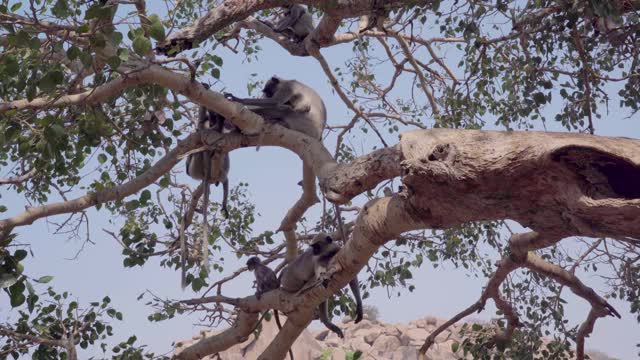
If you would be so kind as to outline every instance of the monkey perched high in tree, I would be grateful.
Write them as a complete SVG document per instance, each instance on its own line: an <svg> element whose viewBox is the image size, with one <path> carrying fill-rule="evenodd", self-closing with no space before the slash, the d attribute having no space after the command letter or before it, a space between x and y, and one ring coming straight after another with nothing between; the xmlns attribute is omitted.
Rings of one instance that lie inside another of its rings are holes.
<svg viewBox="0 0 640 360"><path fill-rule="evenodd" d="M296 80L285 80L274 75L265 85L263 89L263 98L239 98L229 93L225 94L230 100L238 102L246 106L250 110L262 116L267 120L279 122L289 128L303 133L320 141L326 122L326 108L322 99L314 89Z"/></svg>
<svg viewBox="0 0 640 360"><path fill-rule="evenodd" d="M313 18L304 5L297 4L296 4L282 6L284 13L276 25L274 25L267 21L261 21L278 33L283 33L287 36L294 39L297 43L303 40L314 30Z"/></svg>

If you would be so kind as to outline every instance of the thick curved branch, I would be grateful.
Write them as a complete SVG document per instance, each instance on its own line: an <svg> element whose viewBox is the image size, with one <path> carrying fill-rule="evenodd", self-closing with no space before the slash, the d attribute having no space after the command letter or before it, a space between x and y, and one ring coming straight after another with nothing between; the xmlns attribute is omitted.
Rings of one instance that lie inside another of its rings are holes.
<svg viewBox="0 0 640 360"><path fill-rule="evenodd" d="M107 101L109 99L122 93L125 89L143 84L155 84L165 87L183 95L198 104L206 107L220 114L237 126L246 134L257 134L260 130L263 123L262 118L242 105L228 100L221 94L207 89L201 84L181 74L173 72L155 64L133 63L128 66L136 67L121 77L83 93L61 96L54 99L46 98L37 98L30 101L26 99L4 103L0 103L0 114L10 110L38 110L45 107L50 107L85 104L94 104Z"/></svg>
<svg viewBox="0 0 640 360"><path fill-rule="evenodd" d="M243 1L225 0L222 4L211 9L193 24L170 35L162 42L157 45L157 51L166 55L174 56L182 51L192 48L194 44L203 42L217 32L234 23L243 20L257 11L289 4L298 3L310 5L323 11L328 15L323 17L312 35L308 37L309 41L314 41L323 46L333 41L333 35L341 19L357 17L370 13L374 7L374 3L370 0L338 0L332 1L316 0L294 1L260 0L247 0ZM390 8L397 8L410 3L416 5L429 3L431 1L387 0L384 5Z"/></svg>
<svg viewBox="0 0 640 360"><path fill-rule="evenodd" d="M316 177L314 173L313 168L306 163L303 163L303 178L302 183L303 193L299 199L287 213L283 219L278 230L284 232L286 240L286 260L291 261L297 256L298 248L295 231L297 222L298 222L309 208L319 202L316 192Z"/></svg>
<svg viewBox="0 0 640 360"><path fill-rule="evenodd" d="M190 149L195 148L201 137L199 134L192 134L184 140L180 142L176 147L141 175L124 184L98 191L88 193L72 200L32 207L27 208L24 212L7 219L0 220L0 233L6 234L12 229L17 226L28 225L43 217L67 213L74 213L99 204L124 198L135 193L154 182L169 171L179 160L179 156Z"/></svg>
<svg viewBox="0 0 640 360"><path fill-rule="evenodd" d="M251 333L257 324L258 320L258 313L248 313L241 310L233 326L219 334L203 339L177 353L175 358L181 360L193 360L200 359L210 354L214 354L218 352L223 351L236 344L245 341Z"/></svg>

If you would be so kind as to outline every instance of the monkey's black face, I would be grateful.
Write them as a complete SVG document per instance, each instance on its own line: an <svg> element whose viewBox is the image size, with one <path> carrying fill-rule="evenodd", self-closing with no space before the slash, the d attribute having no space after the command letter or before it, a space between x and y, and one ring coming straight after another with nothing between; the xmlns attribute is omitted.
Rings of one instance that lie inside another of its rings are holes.
<svg viewBox="0 0 640 360"><path fill-rule="evenodd" d="M318 243L316 243L311 245L313 254L315 255L319 255L321 253L322 249L322 245Z"/></svg>
<svg viewBox="0 0 640 360"><path fill-rule="evenodd" d="M273 96L279 83L279 79L275 77L272 77L265 85L262 91L265 97L269 98Z"/></svg>
<svg viewBox="0 0 640 360"><path fill-rule="evenodd" d="M249 271L254 271L256 265L260 264L260 259L256 257L251 257L247 262L246 264L248 268Z"/></svg>
<svg viewBox="0 0 640 360"><path fill-rule="evenodd" d="M330 236L326 236L324 240L323 241L319 241L315 243L311 244L313 255L318 255L322 254L327 245L331 244L333 240Z"/></svg>

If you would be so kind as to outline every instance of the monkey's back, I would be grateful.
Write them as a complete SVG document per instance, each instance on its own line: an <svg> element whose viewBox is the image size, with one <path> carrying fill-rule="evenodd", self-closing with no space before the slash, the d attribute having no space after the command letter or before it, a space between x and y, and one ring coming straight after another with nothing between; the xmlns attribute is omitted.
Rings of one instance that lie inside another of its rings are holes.
<svg viewBox="0 0 640 360"><path fill-rule="evenodd" d="M309 280L313 279L315 271L312 251L308 249L297 257L281 271L280 282L282 289L288 292L298 292Z"/></svg>
<svg viewBox="0 0 640 360"><path fill-rule="evenodd" d="M286 121L289 128L306 134L316 139L320 140L326 123L326 107L320 95L312 88L296 80L287 80L291 85L292 94L302 94L293 106L294 109L309 108L308 112L297 112L292 115L292 120Z"/></svg>
<svg viewBox="0 0 640 360"><path fill-rule="evenodd" d="M230 168L230 162L228 153L222 154L218 152L213 152L203 151L198 153L192 154L187 158L186 169L188 175L197 180L203 180L205 175L204 165L207 157L211 163L210 170L209 183L216 183L226 181ZM210 152L211 156L207 156Z"/></svg>

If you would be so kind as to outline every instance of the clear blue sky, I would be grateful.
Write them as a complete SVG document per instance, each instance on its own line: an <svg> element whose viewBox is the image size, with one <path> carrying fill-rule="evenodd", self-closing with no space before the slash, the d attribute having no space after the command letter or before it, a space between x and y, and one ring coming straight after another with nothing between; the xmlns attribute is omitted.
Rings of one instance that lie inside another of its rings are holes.
<svg viewBox="0 0 640 360"><path fill-rule="evenodd" d="M58 290L69 290L83 304L110 295L115 306L124 313L125 322L115 324L116 342L124 339L135 333L141 343L149 344L156 352L168 351L172 341L189 338L201 328L194 326L198 319L192 316L185 316L160 323L150 323L145 319L152 311L135 298L147 289L161 296L171 298L189 298L197 296L188 290L183 292L180 288L179 272L163 270L154 259L143 268L123 269L120 245L100 229L117 230L121 219L108 219L105 211L97 213L94 209L89 210L91 239L96 245L87 244L77 260L70 260L82 245L81 241L50 235L55 227L41 219L29 227L19 229L21 242L32 243L35 257L29 257L26 264L27 271L33 276L50 275L56 276L51 284ZM296 155L281 149L262 147L258 153L253 149L240 149L231 154L232 167L230 179L232 187L240 181L248 182L252 199L261 215L254 226L256 233L266 230L275 230L290 205L294 203L301 191L297 184L301 175L301 164ZM414 274L416 289L413 293L404 292L401 298L388 298L385 290L375 290L365 304L378 306L383 320L395 322L431 315L446 318L458 312L476 300L484 285L484 280L467 277L464 270L445 265L434 269L428 264ZM259 62L243 63L241 57L225 53L222 80L228 91L244 96L246 91L245 85L251 73L257 73L259 78L265 79L274 74L287 78L295 78L318 89L327 106L330 124L344 123L352 116L332 90L318 64L310 58L292 57L268 40L264 40L260 45L265 48ZM623 359L635 358L637 351L635 344L640 342L640 327L629 313L627 305L611 301L624 317L620 320L609 317L598 321L594 334L588 339L587 347L600 350ZM627 120L617 110L617 93L612 90L611 112L595 124L598 135L621 136L640 138L640 129L637 115ZM347 44L323 50L332 67L342 66L345 59L352 55L351 45ZM573 324L579 323L586 315L589 309L584 301L569 294L568 317ZM250 277L246 274L227 289L227 296L241 296L250 294ZM11 210L2 217L12 215L24 208L24 200L12 194L3 194L3 201ZM11 313L7 299L4 295L0 300L0 317ZM474 318L488 319L495 313L489 306L485 311ZM316 205L309 214L312 219L320 213L320 205ZM220 195L219 188L212 187L212 197L218 199ZM553 114L558 108L549 106L544 113ZM371 139L363 142L363 150L369 150ZM388 143L397 143L397 137L388 137ZM548 129L561 130L553 124L547 124ZM230 273L234 268L231 262L226 266ZM593 280L587 277L582 280L591 285ZM334 138L329 138L327 144L333 144ZM179 167L182 171L185 164L179 163ZM97 347L92 354L99 355Z"/></svg>

